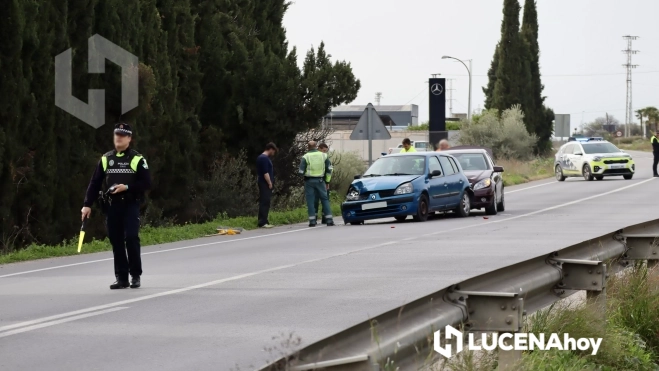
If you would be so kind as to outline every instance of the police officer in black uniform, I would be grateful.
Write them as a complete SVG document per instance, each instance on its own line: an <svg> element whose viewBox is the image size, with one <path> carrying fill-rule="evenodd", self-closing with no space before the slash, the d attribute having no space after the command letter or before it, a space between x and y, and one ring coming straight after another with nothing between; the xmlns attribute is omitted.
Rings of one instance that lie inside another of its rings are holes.
<svg viewBox="0 0 659 371"><path fill-rule="evenodd" d="M123 123L115 124L114 137L114 143L115 149L103 155L89 184L81 213L82 219L89 218L92 204L99 198L99 194L108 196L103 198L102 207L106 216L106 223L108 236L113 248L116 283L110 285L110 289L137 288L141 286L140 277L142 273L139 232L140 222L139 214L140 204L144 197L144 193L151 188L151 178L147 163L143 156L130 147L132 136L132 130L129 124ZM128 278L129 272L132 277L130 284ZM104 192L100 192L103 187Z"/></svg>
<svg viewBox="0 0 659 371"><path fill-rule="evenodd" d="M657 169L659 162L659 138L657 137L658 133L656 130L654 134L651 138L651 142L653 149L654 162L653 163L653 169L654 177L659 177L658 169Z"/></svg>

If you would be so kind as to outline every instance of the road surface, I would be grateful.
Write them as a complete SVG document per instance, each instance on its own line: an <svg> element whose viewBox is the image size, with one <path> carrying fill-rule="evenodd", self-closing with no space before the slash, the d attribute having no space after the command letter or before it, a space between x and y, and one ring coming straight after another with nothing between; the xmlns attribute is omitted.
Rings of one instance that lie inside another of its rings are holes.
<svg viewBox="0 0 659 371"><path fill-rule="evenodd" d="M121 369L196 370L247 370L257 368L291 350L298 336L304 346L376 315L465 279L560 249L628 225L659 218L656 197L659 180L651 178L651 153L633 153L639 170L632 181L619 177L590 182L574 178L560 183L552 179L506 188L506 211L485 220L480 212L464 219L446 215L424 223L386 221L359 226L318 227L313 230L301 225L147 247L143 249L144 272L141 289L112 291L107 287L113 280L111 252L0 266L0 370L114 370Z"/></svg>

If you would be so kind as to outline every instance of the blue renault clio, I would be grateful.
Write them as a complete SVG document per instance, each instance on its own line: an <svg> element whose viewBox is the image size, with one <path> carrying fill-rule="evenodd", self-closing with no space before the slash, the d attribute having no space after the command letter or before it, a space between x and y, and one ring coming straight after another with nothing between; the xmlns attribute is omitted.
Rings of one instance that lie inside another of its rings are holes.
<svg viewBox="0 0 659 371"><path fill-rule="evenodd" d="M357 175L348 190L345 201L341 206L344 222L354 225L363 224L365 220L394 217L397 221L403 221L412 214L414 221L426 221L431 212L440 211L454 211L463 218L470 214L470 196L472 192L470 182L453 156L439 152L416 152L388 155L380 158L362 175Z"/></svg>

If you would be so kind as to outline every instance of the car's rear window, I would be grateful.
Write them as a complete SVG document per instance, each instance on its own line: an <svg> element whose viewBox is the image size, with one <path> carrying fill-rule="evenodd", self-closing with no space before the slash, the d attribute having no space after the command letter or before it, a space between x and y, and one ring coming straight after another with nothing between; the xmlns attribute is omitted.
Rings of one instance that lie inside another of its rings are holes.
<svg viewBox="0 0 659 371"><path fill-rule="evenodd" d="M461 166L464 171L478 171L489 170L490 168L489 164L485 157L482 153L451 153L457 159Z"/></svg>

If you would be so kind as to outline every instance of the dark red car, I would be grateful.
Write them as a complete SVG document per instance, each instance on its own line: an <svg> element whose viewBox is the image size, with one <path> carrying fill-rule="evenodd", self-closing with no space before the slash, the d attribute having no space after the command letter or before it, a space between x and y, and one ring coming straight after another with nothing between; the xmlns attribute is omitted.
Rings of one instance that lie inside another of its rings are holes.
<svg viewBox="0 0 659 371"><path fill-rule="evenodd" d="M469 181L473 190L473 195L471 201L471 208L480 210L484 208L487 215L494 215L505 210L504 186L502 175L504 171L503 167L495 165L491 150L481 147L461 146L459 147L454 147L448 150L442 151L455 157L458 161Z"/></svg>

